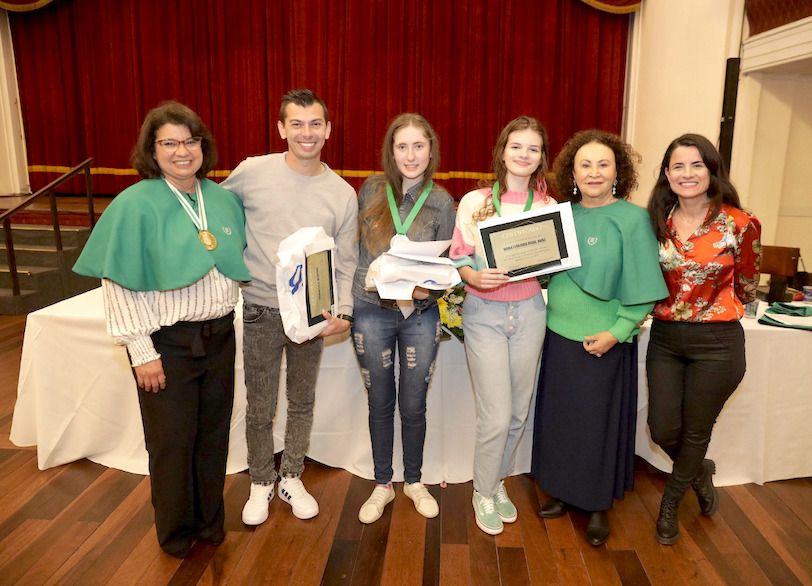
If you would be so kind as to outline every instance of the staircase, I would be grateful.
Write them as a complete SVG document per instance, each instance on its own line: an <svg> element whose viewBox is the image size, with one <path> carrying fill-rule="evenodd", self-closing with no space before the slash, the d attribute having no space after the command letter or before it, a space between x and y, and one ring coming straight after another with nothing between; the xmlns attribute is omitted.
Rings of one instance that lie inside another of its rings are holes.
<svg viewBox="0 0 812 586"><path fill-rule="evenodd" d="M57 251L52 225L21 224L12 226L14 247L21 290L17 297L12 294L12 283L5 245L0 242L0 314L11 315L22 315L99 286L99 280L80 276L72 272L72 268L90 234L90 229L85 227L69 226L60 227L63 245L63 251Z"/></svg>

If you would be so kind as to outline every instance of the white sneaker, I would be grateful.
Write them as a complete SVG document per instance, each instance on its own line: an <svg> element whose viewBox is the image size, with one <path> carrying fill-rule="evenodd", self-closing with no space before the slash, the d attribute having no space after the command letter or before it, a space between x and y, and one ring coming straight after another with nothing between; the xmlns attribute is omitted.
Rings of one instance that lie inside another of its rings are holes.
<svg viewBox="0 0 812 586"><path fill-rule="evenodd" d="M387 504L393 501L395 497L395 492L391 485L376 485L371 495L362 506L359 512L359 520L363 523L368 524L377 521L382 515Z"/></svg>
<svg viewBox="0 0 812 586"><path fill-rule="evenodd" d="M291 478L280 478L278 485L278 496L291 506L294 516L300 519L309 519L315 517L319 512L318 502L308 493L299 477L293 477Z"/></svg>
<svg viewBox="0 0 812 586"><path fill-rule="evenodd" d="M421 515L427 518L433 518L437 516L439 512L438 504L432 495L428 491L422 483L418 482L414 483L404 483L403 493L414 502L416 509Z"/></svg>
<svg viewBox="0 0 812 586"><path fill-rule="evenodd" d="M269 504L274 495L274 484L264 485L252 483L250 487L250 493L249 498L244 507L242 513L242 520L245 525L258 525L267 520L269 513Z"/></svg>

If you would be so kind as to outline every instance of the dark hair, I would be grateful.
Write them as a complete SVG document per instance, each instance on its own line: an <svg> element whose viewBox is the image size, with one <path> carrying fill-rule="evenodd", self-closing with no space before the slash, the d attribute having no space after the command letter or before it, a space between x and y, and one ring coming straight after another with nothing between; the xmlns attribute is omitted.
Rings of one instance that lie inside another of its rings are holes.
<svg viewBox="0 0 812 586"><path fill-rule="evenodd" d="M148 112L141 127L138 139L131 156L131 164L141 177L146 179L162 177L162 172L155 159L155 137L159 129L166 124L173 124L187 127L192 135L202 137L201 147L203 158L201 166L195 174L200 179L204 178L208 172L213 169L217 161L217 152L215 142L211 133L196 113L188 107L176 101L166 101Z"/></svg>
<svg viewBox="0 0 812 586"><path fill-rule="evenodd" d="M709 217L709 221L716 217L722 204L726 204L741 209L738 193L729 178L723 159L714 145L704 136L697 134L684 134L671 142L666 150L661 163L659 175L654 187L647 207L655 234L659 242L664 242L667 237L667 230L666 225L668 216L672 208L677 204L678 198L672 190L666 173L674 150L679 147L695 147L698 151L709 172L710 180L707 195L710 202L711 213Z"/></svg>
<svg viewBox="0 0 812 586"><path fill-rule="evenodd" d="M283 97L281 102L279 114L279 121L284 124L286 120L286 109L287 105L292 104L302 107L308 107L314 104L320 104L323 110L325 123L329 122L329 114L326 104L315 93L310 90L305 88L289 90Z"/></svg>
<svg viewBox="0 0 812 586"><path fill-rule="evenodd" d="M582 198L580 190L573 194L574 183L574 163L577 152L584 146L591 143L597 143L607 147L614 153L616 173L616 192L615 197L619 199L628 199L631 191L637 187L637 180L638 174L635 168L635 163L640 161L640 156L626 143L617 135L597 129L591 129L578 132L567 141L553 164L556 192L560 201L580 202Z"/></svg>
<svg viewBox="0 0 812 586"><path fill-rule="evenodd" d="M360 235L370 252L374 253L381 252L390 240L394 230L394 226L385 191L385 187L387 183L391 186L398 208L403 201L402 184L402 177L394 157L394 143L395 135L399 130L412 126L420 129L429 143L429 161L423 176L422 184L431 180L439 165L440 156L438 136L432 126L422 115L415 113L404 113L399 115L390 123L383 140L381 156L381 164L385 175L372 178L375 190L372 201L361 213L359 220Z"/></svg>
<svg viewBox="0 0 812 586"><path fill-rule="evenodd" d="M507 189L507 167L503 157L511 133L531 129L541 136L541 161L538 167L531 175L529 179L529 187L546 194L546 185L545 174L548 168L549 152L549 143L547 131L539 121L532 117L522 115L512 120L501 130L493 150L493 171L503 191ZM492 196L488 195L482 208L474 213L474 221L478 222L488 218L495 213Z"/></svg>

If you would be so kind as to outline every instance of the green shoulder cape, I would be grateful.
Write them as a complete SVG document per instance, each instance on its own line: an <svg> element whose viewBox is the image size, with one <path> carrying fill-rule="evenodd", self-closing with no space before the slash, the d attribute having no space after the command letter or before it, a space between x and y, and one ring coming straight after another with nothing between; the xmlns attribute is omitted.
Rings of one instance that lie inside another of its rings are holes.
<svg viewBox="0 0 812 586"><path fill-rule="evenodd" d="M110 279L126 288L137 291L164 291L188 286L203 277L215 266L224 275L236 281L248 281L251 277L243 260L243 251L246 245L244 212L241 203L235 195L206 178L201 183L208 220L208 228L217 238L217 248L209 252L198 239L197 229L163 179L147 179L139 182L120 193L106 209L93 231L73 269L77 273L87 276Z"/></svg>
<svg viewBox="0 0 812 586"><path fill-rule="evenodd" d="M668 296L668 291L663 278L658 256L658 244L652 230L646 211L624 200L620 200L610 205L599 208L585 208L580 205L573 205L573 212L581 258L582 266L568 271L569 276L584 291L602 300L617 299L625 306L654 302Z"/></svg>

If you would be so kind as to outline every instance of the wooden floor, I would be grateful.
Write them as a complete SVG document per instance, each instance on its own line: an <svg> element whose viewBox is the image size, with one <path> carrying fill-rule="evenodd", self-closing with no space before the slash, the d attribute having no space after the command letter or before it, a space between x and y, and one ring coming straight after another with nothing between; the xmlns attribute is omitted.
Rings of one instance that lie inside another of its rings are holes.
<svg viewBox="0 0 812 586"><path fill-rule="evenodd" d="M635 491L610 512L612 535L604 547L592 548L582 538L587 516L573 512L560 519L544 521L534 514L542 497L527 476L511 477L506 485L519 510L519 520L494 539L477 530L470 506L472 483L430 488L440 503L441 516L427 521L418 515L398 484L398 496L379 522L365 527L357 519L358 509L373 487L371 482L309 461L303 480L320 504L321 514L308 522L295 519L286 505L274 499L269 520L255 529L242 525L239 514L248 492L249 478L245 473L229 476L225 485L227 540L220 546L196 545L191 556L181 561L161 553L154 534L148 478L106 468L85 460L45 471L37 470L35 449L20 449L8 442L17 382L24 317L0 317L0 584L320 584L722 584L812 584L812 479L802 479L721 489L721 510L711 519L700 516L694 496L688 495L680 510L682 538L674 547L660 546L652 535L665 475L638 464Z"/></svg>

